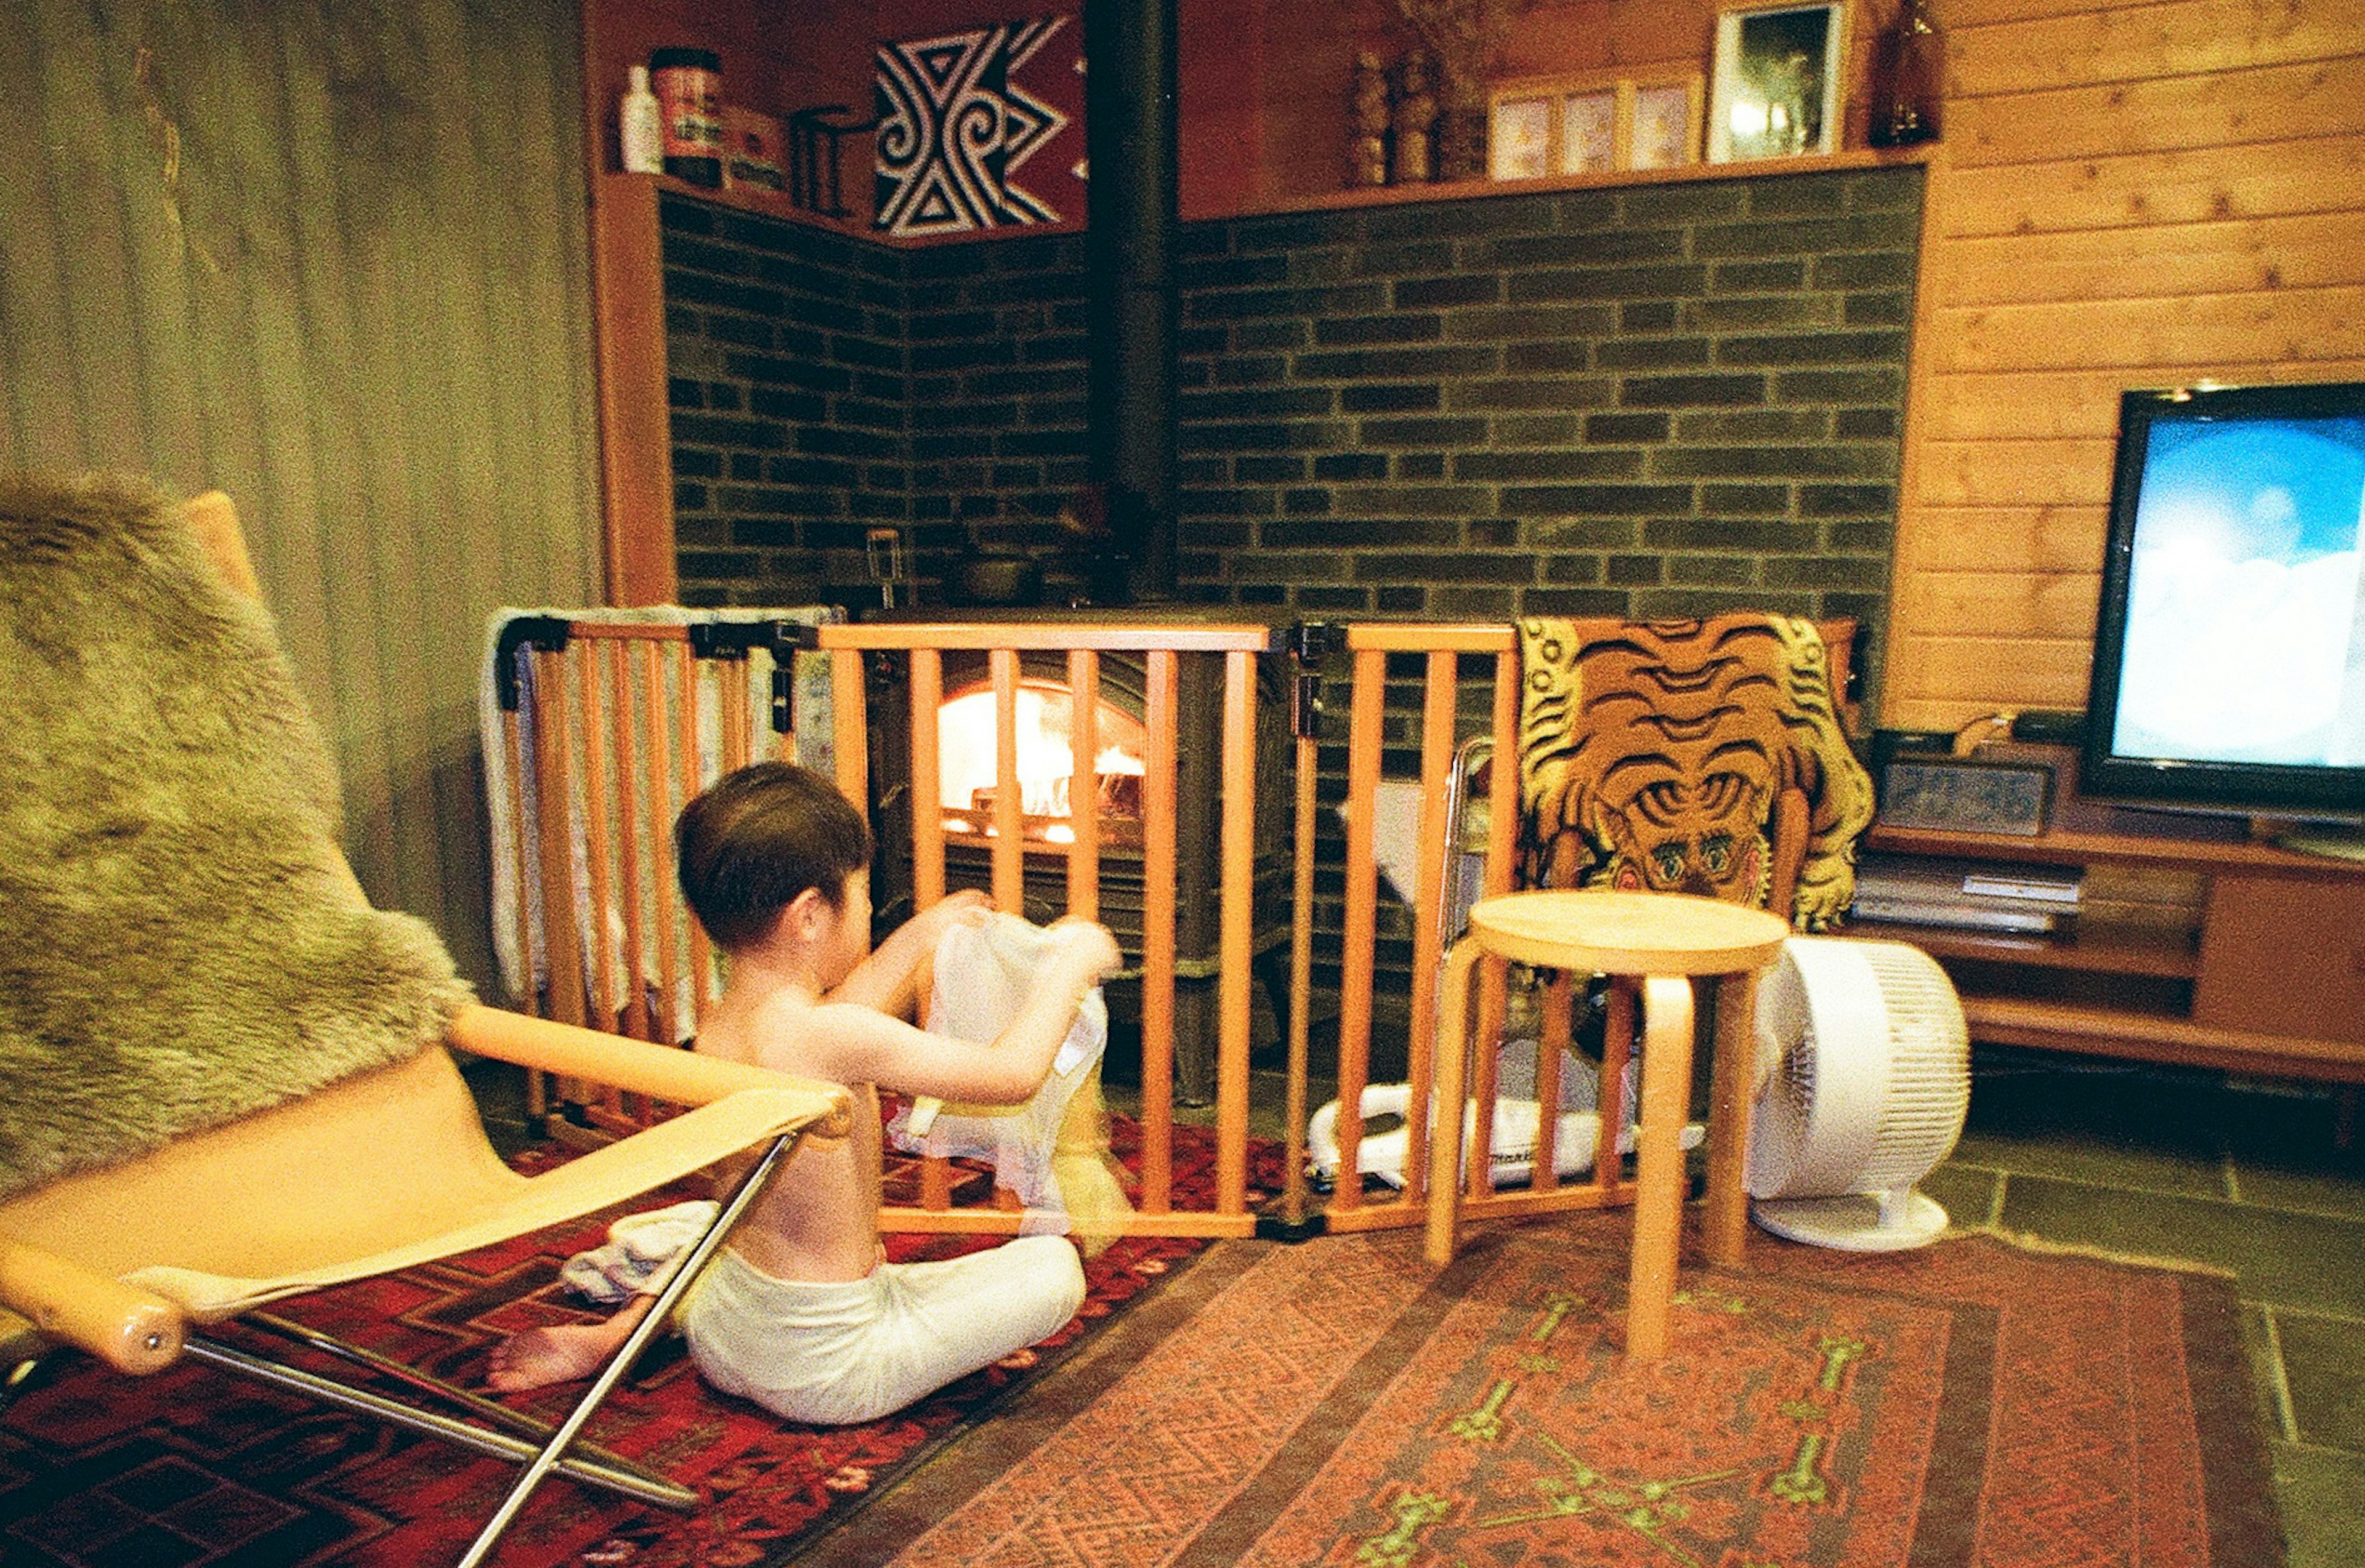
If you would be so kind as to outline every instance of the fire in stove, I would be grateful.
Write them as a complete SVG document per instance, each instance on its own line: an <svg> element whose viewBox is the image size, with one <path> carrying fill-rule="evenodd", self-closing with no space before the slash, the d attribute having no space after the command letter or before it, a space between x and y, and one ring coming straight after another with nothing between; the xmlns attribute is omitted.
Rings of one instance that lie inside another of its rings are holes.
<svg viewBox="0 0 2365 1568"><path fill-rule="evenodd" d="M1015 692L1016 778L1021 793L1022 835L1028 843L1058 846L1073 843L1074 713L1071 692L1058 682L1028 679L1019 682ZM982 844L995 834L992 819L997 795L995 693L987 686L949 696L938 708L938 756L943 831L949 841ZM1140 846L1141 781L1146 770L1146 731L1141 722L1104 700L1096 705L1093 770L1103 843L1114 848Z"/></svg>

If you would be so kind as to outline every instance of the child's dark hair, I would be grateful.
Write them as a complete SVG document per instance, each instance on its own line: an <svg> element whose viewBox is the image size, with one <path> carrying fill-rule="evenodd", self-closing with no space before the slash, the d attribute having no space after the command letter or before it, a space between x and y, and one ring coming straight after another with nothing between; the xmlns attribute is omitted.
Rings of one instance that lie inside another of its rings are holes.
<svg viewBox="0 0 2365 1568"><path fill-rule="evenodd" d="M842 907L847 877L868 867L873 851L870 833L863 817L831 781L809 769L767 760L729 772L684 807L674 828L678 878L684 898L711 939L728 952L767 937L781 911L808 889L817 889L832 907Z"/></svg>

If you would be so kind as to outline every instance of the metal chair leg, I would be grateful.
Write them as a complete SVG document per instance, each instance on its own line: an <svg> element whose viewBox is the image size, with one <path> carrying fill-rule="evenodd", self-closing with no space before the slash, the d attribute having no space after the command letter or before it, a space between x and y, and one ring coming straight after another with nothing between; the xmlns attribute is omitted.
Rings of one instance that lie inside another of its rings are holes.
<svg viewBox="0 0 2365 1568"><path fill-rule="evenodd" d="M800 1135L791 1132L776 1138L722 1206L716 1219L692 1247L652 1304L650 1308L586 1394L529 1463L460 1562L457 1568L479 1568L535 1488L554 1468L559 1468L575 1438L610 1392L626 1375L648 1343L663 1331L676 1307L733 1228L760 1195L768 1180L793 1148Z"/></svg>
<svg viewBox="0 0 2365 1568"><path fill-rule="evenodd" d="M235 1320L240 1327L263 1331L302 1345L462 1408L482 1420L530 1439L527 1455L553 1433L553 1424L317 1328L266 1312L243 1313ZM686 1507L689 1494L664 1478L600 1446L578 1442L573 1454L622 1473L644 1476L654 1488L683 1491Z"/></svg>

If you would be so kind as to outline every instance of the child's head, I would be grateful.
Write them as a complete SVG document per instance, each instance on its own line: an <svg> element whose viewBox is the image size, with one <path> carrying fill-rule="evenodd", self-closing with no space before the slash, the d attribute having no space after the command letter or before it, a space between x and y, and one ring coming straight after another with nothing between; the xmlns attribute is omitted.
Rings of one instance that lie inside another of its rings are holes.
<svg viewBox="0 0 2365 1568"><path fill-rule="evenodd" d="M728 952L767 938L786 908L810 888L835 910L843 910L848 878L868 868L873 847L866 821L831 781L807 769L782 762L760 762L725 775L685 806L674 829L678 878L686 902L711 938Z"/></svg>

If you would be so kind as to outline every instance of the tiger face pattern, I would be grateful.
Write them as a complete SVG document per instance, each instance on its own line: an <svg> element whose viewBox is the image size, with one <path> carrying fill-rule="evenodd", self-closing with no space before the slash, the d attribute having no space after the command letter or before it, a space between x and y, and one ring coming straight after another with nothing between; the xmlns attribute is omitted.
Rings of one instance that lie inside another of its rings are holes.
<svg viewBox="0 0 2365 1568"><path fill-rule="evenodd" d="M1852 902L1854 843L1873 817L1872 783L1848 746L1833 710L1826 653L1812 622L1794 617L1739 612L1703 620L1639 622L1534 617L1521 622L1520 794L1527 886L1604 885L1632 890L1687 892L1764 905L1772 882L1775 847L1769 836L1778 799L1796 789L1806 801L1806 830L1792 916L1799 929L1822 930Z"/></svg>

